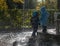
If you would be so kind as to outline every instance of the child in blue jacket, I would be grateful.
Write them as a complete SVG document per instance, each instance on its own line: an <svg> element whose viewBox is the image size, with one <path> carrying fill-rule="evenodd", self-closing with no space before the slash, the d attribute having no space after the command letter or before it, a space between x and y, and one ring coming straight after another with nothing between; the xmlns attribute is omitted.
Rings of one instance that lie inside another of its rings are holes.
<svg viewBox="0 0 60 46"><path fill-rule="evenodd" d="M41 6L41 9L40 13L41 11L40 23L43 29L43 31L42 29L43 33L46 33L47 29L47 24L49 15L47 11L46 12L46 7L44 5L42 8Z"/></svg>

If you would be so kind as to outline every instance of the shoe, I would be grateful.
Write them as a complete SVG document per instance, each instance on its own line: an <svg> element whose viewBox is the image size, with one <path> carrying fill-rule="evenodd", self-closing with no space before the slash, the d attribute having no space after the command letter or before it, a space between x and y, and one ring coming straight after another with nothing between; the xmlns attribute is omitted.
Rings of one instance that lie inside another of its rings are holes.
<svg viewBox="0 0 60 46"><path fill-rule="evenodd" d="M43 32L43 34L49 34L47 32Z"/></svg>
<svg viewBox="0 0 60 46"><path fill-rule="evenodd" d="M36 38L36 35L32 35L31 38L34 39Z"/></svg>

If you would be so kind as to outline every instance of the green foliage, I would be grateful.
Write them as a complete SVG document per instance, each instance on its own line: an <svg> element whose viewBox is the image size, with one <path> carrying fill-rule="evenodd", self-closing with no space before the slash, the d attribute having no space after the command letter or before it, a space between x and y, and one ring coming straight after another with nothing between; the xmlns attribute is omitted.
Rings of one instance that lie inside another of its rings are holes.
<svg viewBox="0 0 60 46"><path fill-rule="evenodd" d="M21 28L21 27L28 27L28 28L31 28L30 21L32 14L33 13L34 9L29 9L27 10L27 9L24 9L24 10L23 9L8 9L7 5L5 0L2 0L0 2L1 5L0 5L0 23L3 23L0 25L2 28L8 28L9 27L10 28L12 26L12 27L18 27L18 28ZM51 2L45 6L47 7L47 9L52 9L53 8L54 10L51 10L50 11L48 10L49 13L50 14L49 20L48 20L49 24L51 24L54 23L54 16L53 15L54 15L54 12L56 11L57 8L56 6L57 6L56 4ZM14 1L18 2L17 0ZM53 5L52 5L53 4ZM52 5L52 6L51 5Z"/></svg>

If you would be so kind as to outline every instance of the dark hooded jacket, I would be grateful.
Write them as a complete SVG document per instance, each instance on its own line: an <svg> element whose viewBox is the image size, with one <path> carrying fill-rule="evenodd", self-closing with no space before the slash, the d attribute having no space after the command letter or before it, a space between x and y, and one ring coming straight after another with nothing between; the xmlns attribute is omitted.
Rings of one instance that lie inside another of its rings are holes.
<svg viewBox="0 0 60 46"><path fill-rule="evenodd" d="M39 21L39 13L36 11L34 11L32 15L31 22L31 24L35 26L38 25Z"/></svg>

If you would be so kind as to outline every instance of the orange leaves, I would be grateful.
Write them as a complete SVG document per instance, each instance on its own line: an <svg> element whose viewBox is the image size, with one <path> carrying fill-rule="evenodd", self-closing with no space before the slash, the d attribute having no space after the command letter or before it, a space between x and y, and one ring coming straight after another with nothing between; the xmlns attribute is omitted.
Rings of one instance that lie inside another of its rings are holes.
<svg viewBox="0 0 60 46"><path fill-rule="evenodd" d="M0 0L0 9L7 9L7 6L5 0Z"/></svg>

